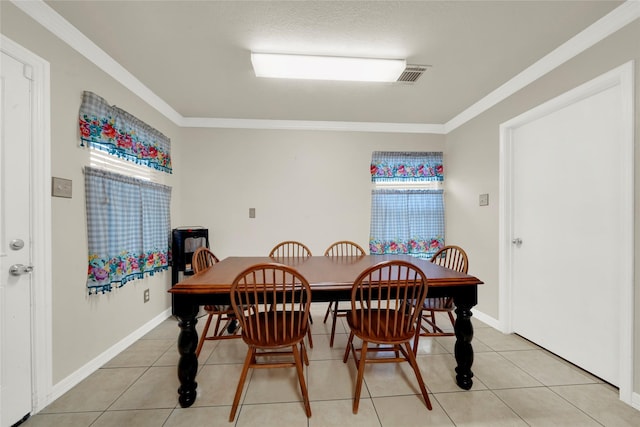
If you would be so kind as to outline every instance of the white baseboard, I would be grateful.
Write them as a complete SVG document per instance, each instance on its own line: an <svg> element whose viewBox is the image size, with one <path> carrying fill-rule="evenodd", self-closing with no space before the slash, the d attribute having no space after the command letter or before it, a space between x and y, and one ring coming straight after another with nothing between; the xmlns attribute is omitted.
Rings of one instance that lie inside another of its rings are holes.
<svg viewBox="0 0 640 427"><path fill-rule="evenodd" d="M168 308L113 346L56 384L52 386L51 393L48 393L49 401L44 403L43 407L37 409L38 411L54 401L97 370L106 363L171 316L172 309Z"/></svg>
<svg viewBox="0 0 640 427"><path fill-rule="evenodd" d="M474 317L478 320L490 326L499 331L503 332L500 325L500 322L496 319L490 316L489 316L482 312L478 311L475 309L472 310L473 316L471 317Z"/></svg>
<svg viewBox="0 0 640 427"><path fill-rule="evenodd" d="M631 406L637 410L640 410L640 393L633 392L632 395Z"/></svg>

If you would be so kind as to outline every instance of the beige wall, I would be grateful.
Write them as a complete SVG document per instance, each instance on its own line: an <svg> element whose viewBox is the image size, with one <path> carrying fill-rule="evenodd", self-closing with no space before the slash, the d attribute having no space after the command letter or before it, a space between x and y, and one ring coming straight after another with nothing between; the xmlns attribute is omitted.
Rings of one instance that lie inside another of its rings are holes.
<svg viewBox="0 0 640 427"><path fill-rule="evenodd" d="M636 170L640 170L640 121L638 117L640 111L640 19L629 25L497 105L483 114L447 135L446 142L447 175L446 212L448 242L457 242L469 250L470 262L470 273L479 276L486 284L480 287L478 310L496 319L500 316L498 309L498 223L499 125L504 122L540 104L631 60L635 60L635 130ZM636 315L635 330L635 391L640 390L640 318ZM640 224L638 212L640 208L636 202L635 246L636 256L635 269L640 272ZM482 193L490 193L490 206L478 207L478 195ZM636 173L635 191L636 200L640 200L640 174ZM640 292L636 292L635 312L640 314ZM640 277L636 275L635 288L639 289ZM585 313L585 315L598 315L595 313Z"/></svg>
<svg viewBox="0 0 640 427"><path fill-rule="evenodd" d="M86 289L87 247L83 167L89 163L89 149L79 147L78 114L83 90L90 90L131 113L171 138L174 145L179 147L180 140L178 128L114 80L10 4L3 1L0 5L0 27L3 34L50 62L51 82L51 171L53 176L71 179L73 184L73 198L52 198L52 296L53 385L63 380L170 307L170 299L166 291L170 286L170 271L146 279L130 282L123 287L105 295L89 296ZM168 176L166 184L173 186L173 191L179 193L177 175ZM175 199L172 204L172 221L180 220ZM143 290L150 288L150 303L143 304ZM174 157L179 161L179 149L173 149Z"/></svg>
<svg viewBox="0 0 640 427"><path fill-rule="evenodd" d="M371 184L369 171L372 150L414 150L443 151L445 136L348 132L184 129L183 133L185 154L184 161L178 172L182 181L183 225L201 225L209 228L213 250L221 257L232 255L266 255L275 244L283 240L298 240L304 242L314 254L321 255L329 244L337 240L352 239L368 250ZM256 208L256 219L249 219L249 208Z"/></svg>

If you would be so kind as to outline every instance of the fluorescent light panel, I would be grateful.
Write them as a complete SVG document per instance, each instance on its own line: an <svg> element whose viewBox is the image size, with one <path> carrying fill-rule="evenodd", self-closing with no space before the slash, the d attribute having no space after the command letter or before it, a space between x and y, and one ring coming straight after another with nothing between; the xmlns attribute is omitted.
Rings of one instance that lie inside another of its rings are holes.
<svg viewBox="0 0 640 427"><path fill-rule="evenodd" d="M257 53L251 53L251 59L256 77L326 80L381 82L395 82L406 67L406 61L401 59L385 59L301 55Z"/></svg>

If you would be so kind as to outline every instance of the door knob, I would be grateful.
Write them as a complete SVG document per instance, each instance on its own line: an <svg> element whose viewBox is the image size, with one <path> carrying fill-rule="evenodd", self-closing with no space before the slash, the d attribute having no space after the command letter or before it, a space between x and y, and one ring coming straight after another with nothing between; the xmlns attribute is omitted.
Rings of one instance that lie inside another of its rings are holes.
<svg viewBox="0 0 640 427"><path fill-rule="evenodd" d="M22 264L15 264L11 266L10 267L9 272L11 275L18 276L20 275L29 273L33 271L33 266L26 266Z"/></svg>
<svg viewBox="0 0 640 427"><path fill-rule="evenodd" d="M522 244L522 239L520 238L514 238L512 241L513 244L518 245L518 246Z"/></svg>

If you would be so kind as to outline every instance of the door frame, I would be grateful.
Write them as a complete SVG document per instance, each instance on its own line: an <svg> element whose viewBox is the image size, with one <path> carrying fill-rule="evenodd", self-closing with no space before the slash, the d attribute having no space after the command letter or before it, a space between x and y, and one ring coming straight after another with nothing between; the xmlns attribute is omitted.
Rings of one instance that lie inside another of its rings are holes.
<svg viewBox="0 0 640 427"><path fill-rule="evenodd" d="M50 85L50 63L0 33L0 51L25 64L31 72L32 89L31 98L32 105L31 130L31 192L30 196L31 210L31 259L34 266L31 278L31 295L32 393L32 414L38 412L50 403L52 388L52 277L51 188Z"/></svg>
<svg viewBox="0 0 640 427"><path fill-rule="evenodd" d="M506 333L513 333L512 317L513 257L513 217L514 213L513 200L513 130L523 125L610 88L619 86L622 94L623 123L621 131L622 154L623 160L620 167L623 178L621 185L622 205L621 214L624 240L621 244L624 256L620 259L621 275L619 302L619 338L620 343L619 354L620 377L619 382L619 398L627 404L632 404L634 372L633 368L634 356L634 158L634 61L630 61L586 83L532 109L500 125L499 195L499 319L500 329Z"/></svg>

